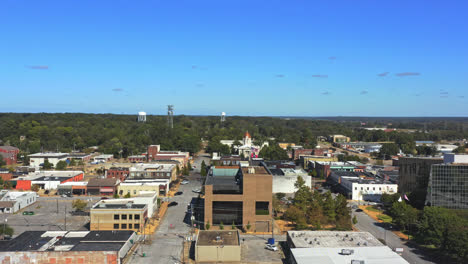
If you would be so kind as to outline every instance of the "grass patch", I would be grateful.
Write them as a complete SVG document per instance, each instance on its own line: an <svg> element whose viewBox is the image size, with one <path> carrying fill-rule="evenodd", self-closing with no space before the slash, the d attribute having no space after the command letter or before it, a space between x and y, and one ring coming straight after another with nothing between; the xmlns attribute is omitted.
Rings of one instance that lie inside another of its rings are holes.
<svg viewBox="0 0 468 264"><path fill-rule="evenodd" d="M366 206L366 210L374 212L382 213L382 210L376 208L372 206L368 206L367 208Z"/></svg>
<svg viewBox="0 0 468 264"><path fill-rule="evenodd" d="M384 214L381 214L377 216L379 220L380 220L386 223L391 223L392 221L392 217L389 216Z"/></svg>

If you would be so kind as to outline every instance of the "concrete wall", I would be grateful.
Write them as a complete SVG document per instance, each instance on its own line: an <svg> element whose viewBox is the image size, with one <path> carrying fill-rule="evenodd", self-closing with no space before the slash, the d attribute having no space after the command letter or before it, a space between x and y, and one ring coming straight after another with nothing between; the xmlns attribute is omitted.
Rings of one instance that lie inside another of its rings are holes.
<svg viewBox="0 0 468 264"><path fill-rule="evenodd" d="M195 258L197 262L237 262L241 261L241 246L221 246L216 245L212 246L196 246Z"/></svg>
<svg viewBox="0 0 468 264"><path fill-rule="evenodd" d="M32 252L0 252L0 263L5 264L68 264L75 263L80 264L91 263L114 264L119 264L121 263L117 252L113 251L62 251L64 252L56 251L46 251L36 252L30 251Z"/></svg>
<svg viewBox="0 0 468 264"><path fill-rule="evenodd" d="M273 193L293 193L297 191L297 190L294 186L294 185L297 180L298 176L273 176ZM311 187L311 176L301 176L305 181L306 182L306 186Z"/></svg>

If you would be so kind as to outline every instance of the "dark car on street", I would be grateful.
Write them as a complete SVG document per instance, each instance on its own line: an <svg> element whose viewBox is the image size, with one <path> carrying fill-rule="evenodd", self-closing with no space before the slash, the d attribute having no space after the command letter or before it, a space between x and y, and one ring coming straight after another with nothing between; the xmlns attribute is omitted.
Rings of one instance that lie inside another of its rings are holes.
<svg viewBox="0 0 468 264"><path fill-rule="evenodd" d="M178 203L174 201L170 203L169 202L168 207L177 206L178 204Z"/></svg>

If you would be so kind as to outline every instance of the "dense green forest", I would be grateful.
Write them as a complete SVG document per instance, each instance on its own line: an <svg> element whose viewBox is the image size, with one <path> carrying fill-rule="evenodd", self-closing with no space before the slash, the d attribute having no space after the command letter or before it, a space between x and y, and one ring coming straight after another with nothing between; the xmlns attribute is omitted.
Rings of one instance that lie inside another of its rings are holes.
<svg viewBox="0 0 468 264"><path fill-rule="evenodd" d="M412 148L415 140L451 140L468 138L468 121L462 118L434 119L383 119L384 121L361 119L367 122L367 126L382 126L420 129L414 133L371 131L361 129L361 122L356 119L344 119L333 118L329 120L269 117L244 117L234 116L229 118L221 125L219 117L211 116L174 116L174 129L168 128L166 116L148 116L146 123L136 123L136 116L107 114L53 113L26 114L22 113L0 113L0 144L7 144L19 147L23 153L32 153L42 151L57 151L68 152L72 150L83 150L92 146L98 146L101 152L117 154L121 153L125 157L129 155L144 152L147 145L152 144L160 144L163 149L196 152L200 149L202 140L210 141L212 151L217 151L223 147L216 143L221 139L236 139L241 140L245 131L249 131L253 138L258 141L268 140L272 138L279 142L290 142L305 146L314 146L317 136L326 136L330 134L343 134L349 136L354 140L367 141L394 141L401 146L407 144ZM19 139L24 136L23 140Z"/></svg>

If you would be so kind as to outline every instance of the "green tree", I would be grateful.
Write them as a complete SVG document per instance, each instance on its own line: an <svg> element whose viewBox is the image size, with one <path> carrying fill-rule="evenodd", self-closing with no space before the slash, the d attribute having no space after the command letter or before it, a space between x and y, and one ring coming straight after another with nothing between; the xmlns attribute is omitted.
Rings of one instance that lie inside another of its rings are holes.
<svg viewBox="0 0 468 264"><path fill-rule="evenodd" d="M209 230L211 226L209 221L207 221L207 223L205 225L205 229L208 230Z"/></svg>
<svg viewBox="0 0 468 264"><path fill-rule="evenodd" d="M299 224L303 225L302 224L306 223L305 215L303 210L302 210L298 207L294 205L292 206L290 206L286 211L283 216L285 219L290 221L294 223L295 225Z"/></svg>
<svg viewBox="0 0 468 264"><path fill-rule="evenodd" d="M0 234L4 235L13 236L14 232L13 228L12 228L8 225L2 225L4 224L0 225Z"/></svg>
<svg viewBox="0 0 468 264"><path fill-rule="evenodd" d="M352 221L354 225L356 225L358 221L357 220L356 216L353 216Z"/></svg>
<svg viewBox="0 0 468 264"><path fill-rule="evenodd" d="M398 154L399 150L399 146L397 144L391 143L384 143L386 144L382 144L382 146L380 150L380 156L385 159L389 159L390 157L395 155Z"/></svg>
<svg viewBox="0 0 468 264"><path fill-rule="evenodd" d="M73 167L77 165L77 164L75 159L71 159L69 165L71 167Z"/></svg>
<svg viewBox="0 0 468 264"><path fill-rule="evenodd" d="M410 205L405 202L394 202L391 208L390 209L390 213L392 217L392 223L401 229L405 231L409 229L411 224L412 225L413 225L417 223L418 214L418 210L414 208Z"/></svg>
<svg viewBox="0 0 468 264"><path fill-rule="evenodd" d="M64 170L66 169L68 165L66 161L59 161L56 166L56 170Z"/></svg>
<svg viewBox="0 0 468 264"><path fill-rule="evenodd" d="M417 240L427 245L433 245L439 248L445 246L447 242L448 227L455 224L458 220L456 216L448 209L439 207L425 207L419 220L418 228L419 232L417 234Z"/></svg>
<svg viewBox="0 0 468 264"><path fill-rule="evenodd" d="M72 208L76 209L74 210L77 211L82 211L86 208L87 204L87 202L83 200L79 199L74 199L76 200L73 200L72 204Z"/></svg>
<svg viewBox="0 0 468 264"><path fill-rule="evenodd" d="M201 176L203 177L207 176L206 165L204 159L201 164L200 171Z"/></svg>
<svg viewBox="0 0 468 264"><path fill-rule="evenodd" d="M236 228L236 226L233 220L231 227L232 230L235 230Z"/></svg>
<svg viewBox="0 0 468 264"><path fill-rule="evenodd" d="M31 191L38 192L40 189L39 185L35 184L34 183L31 187Z"/></svg>
<svg viewBox="0 0 468 264"><path fill-rule="evenodd" d="M458 147L452 152L460 154L466 153L466 150L465 146L460 146Z"/></svg>
<svg viewBox="0 0 468 264"><path fill-rule="evenodd" d="M51 163L47 160L45 160L42 167L44 170L52 169L53 167L52 163Z"/></svg>
<svg viewBox="0 0 468 264"><path fill-rule="evenodd" d="M224 226L223 222L220 222L219 228L220 230L224 230Z"/></svg>
<svg viewBox="0 0 468 264"><path fill-rule="evenodd" d="M131 198L130 192L126 192L128 193L125 195L124 194L124 198Z"/></svg>
<svg viewBox="0 0 468 264"><path fill-rule="evenodd" d="M270 160L285 160L289 159L289 157L286 151L287 150L282 149L277 143L273 142L271 142L269 146L266 146L262 148L259 154L259 156L265 159Z"/></svg>
<svg viewBox="0 0 468 264"><path fill-rule="evenodd" d="M324 194L323 207L324 215L329 219L327 220L331 223L335 223L336 219L335 202L332 196L330 191L329 191Z"/></svg>

